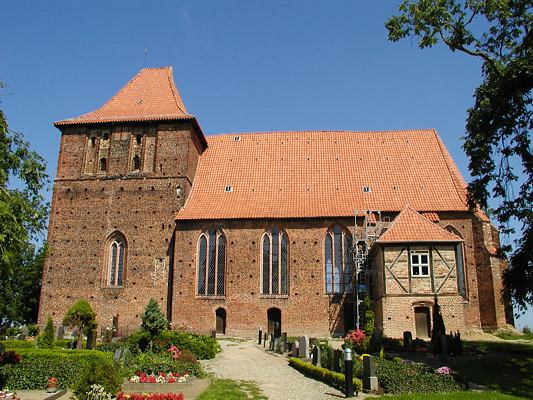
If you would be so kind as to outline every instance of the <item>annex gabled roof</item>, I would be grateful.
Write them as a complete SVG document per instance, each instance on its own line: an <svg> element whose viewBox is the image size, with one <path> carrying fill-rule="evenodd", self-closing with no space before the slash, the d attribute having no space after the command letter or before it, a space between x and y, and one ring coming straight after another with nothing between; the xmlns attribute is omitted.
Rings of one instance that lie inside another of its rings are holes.
<svg viewBox="0 0 533 400"><path fill-rule="evenodd" d="M459 242L463 240L454 234L445 230L408 206L406 206L391 224L387 230L377 239L376 243L399 243L422 242Z"/></svg>
<svg viewBox="0 0 533 400"><path fill-rule="evenodd" d="M201 156L191 192L185 205L177 214L177 220L202 219L343 217L353 216L354 210L368 209L399 212L408 204L420 211L467 211L466 196L466 184L434 129L378 132L317 131L228 134L208 137L209 146Z"/></svg>
<svg viewBox="0 0 533 400"><path fill-rule="evenodd" d="M178 91L174 83L171 66L160 68L144 68L107 102L96 110L77 117L60 121L54 123L55 126L74 125L92 123L127 122L140 121L158 121L184 119L195 119L192 115L188 114Z"/></svg>

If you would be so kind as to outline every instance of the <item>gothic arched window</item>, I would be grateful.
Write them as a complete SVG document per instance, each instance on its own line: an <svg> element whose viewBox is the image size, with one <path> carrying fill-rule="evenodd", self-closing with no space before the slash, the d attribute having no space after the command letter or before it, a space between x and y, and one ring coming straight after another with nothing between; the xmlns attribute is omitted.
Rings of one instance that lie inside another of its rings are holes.
<svg viewBox="0 0 533 400"><path fill-rule="evenodd" d="M107 170L107 160L105 157L100 159L99 166L100 171L103 172Z"/></svg>
<svg viewBox="0 0 533 400"><path fill-rule="evenodd" d="M214 228L211 228L201 234L198 240L198 281L197 294L208 296L223 296L225 293L225 275L226 241L223 232Z"/></svg>
<svg viewBox="0 0 533 400"><path fill-rule="evenodd" d="M288 240L287 235L284 231L280 231L277 227L273 227L269 232L265 232L262 238L262 282L261 293L275 295L288 295Z"/></svg>
<svg viewBox="0 0 533 400"><path fill-rule="evenodd" d="M116 232L108 239L108 257L107 280L107 286L122 286L123 284L126 261L126 247L127 247L125 238L120 232Z"/></svg>
<svg viewBox="0 0 533 400"><path fill-rule="evenodd" d="M326 233L325 242L325 290L327 294L351 293L351 248L352 242L351 235L339 225L336 225Z"/></svg>

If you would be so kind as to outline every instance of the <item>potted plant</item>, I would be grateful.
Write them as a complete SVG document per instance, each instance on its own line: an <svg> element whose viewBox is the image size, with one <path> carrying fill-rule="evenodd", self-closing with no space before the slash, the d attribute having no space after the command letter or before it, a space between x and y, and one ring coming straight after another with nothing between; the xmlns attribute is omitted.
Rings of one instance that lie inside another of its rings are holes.
<svg viewBox="0 0 533 400"><path fill-rule="evenodd" d="M52 377L48 378L48 383L46 389L47 392L50 393L55 393L57 390L58 379L55 377Z"/></svg>

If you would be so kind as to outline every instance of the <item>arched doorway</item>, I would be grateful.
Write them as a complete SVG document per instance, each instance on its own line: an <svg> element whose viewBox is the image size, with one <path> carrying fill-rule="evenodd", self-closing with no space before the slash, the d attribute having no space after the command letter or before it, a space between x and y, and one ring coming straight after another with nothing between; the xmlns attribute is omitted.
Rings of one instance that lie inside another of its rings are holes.
<svg viewBox="0 0 533 400"><path fill-rule="evenodd" d="M226 328L226 310L223 308L218 308L216 311L216 333L219 334L225 334Z"/></svg>
<svg viewBox="0 0 533 400"><path fill-rule="evenodd" d="M267 310L268 326L268 334L274 334L274 337L281 337L281 310L277 308L271 308Z"/></svg>
<svg viewBox="0 0 533 400"><path fill-rule="evenodd" d="M414 311L415 313L415 319L416 337L425 338L430 337L430 325L431 327L430 318L430 311L428 307L421 306L423 307L415 307Z"/></svg>

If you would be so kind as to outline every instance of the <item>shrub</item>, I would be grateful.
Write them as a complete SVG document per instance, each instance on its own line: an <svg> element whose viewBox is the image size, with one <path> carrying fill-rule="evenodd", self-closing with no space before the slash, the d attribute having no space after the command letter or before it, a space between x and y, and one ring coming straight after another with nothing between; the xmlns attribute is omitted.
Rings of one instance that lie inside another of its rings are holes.
<svg viewBox="0 0 533 400"><path fill-rule="evenodd" d="M58 378L58 387L63 389L66 388L73 388L78 382L81 376L88 371L94 371L98 365L104 366L108 374L116 374L112 367L112 355L101 352L82 350L77 351L34 349L20 349L21 362L17 364L12 364L0 366L0 373L6 377L6 384L9 388L18 390L27 389L33 390L46 388L48 379L52 376Z"/></svg>
<svg viewBox="0 0 533 400"><path fill-rule="evenodd" d="M63 324L76 330L77 335L76 348L82 348L83 334L87 329L96 330L96 314L86 300L80 299L68 310L63 320Z"/></svg>
<svg viewBox="0 0 533 400"><path fill-rule="evenodd" d="M523 333L527 335L531 335L532 333L531 327L530 329L527 325L524 325L523 330L522 328L522 333Z"/></svg>
<svg viewBox="0 0 533 400"><path fill-rule="evenodd" d="M46 325L42 334L38 337L37 341L37 345L39 348L48 349L53 349L54 345L54 336L53 321L51 317L49 315Z"/></svg>
<svg viewBox="0 0 533 400"><path fill-rule="evenodd" d="M36 337L39 333L39 326L38 324L30 323L31 324L27 324L28 334L28 335L32 337Z"/></svg>
<svg viewBox="0 0 533 400"><path fill-rule="evenodd" d="M402 362L391 361L384 359L377 359L378 364L376 373L380 385L386 393L400 393L404 394L413 393L450 392L462 390L466 389L466 384L456 375L446 375L435 373L435 371L426 365L422 364L410 364Z"/></svg>
<svg viewBox="0 0 533 400"><path fill-rule="evenodd" d="M14 364L18 364L21 360L19 355L18 355L16 351L12 350L8 350L3 352L0 354L0 365Z"/></svg>
<svg viewBox="0 0 533 400"><path fill-rule="evenodd" d="M20 327L10 327L6 329L6 336L10 337L14 337L19 335L21 332L21 331Z"/></svg>
<svg viewBox="0 0 533 400"><path fill-rule="evenodd" d="M125 344L121 342L110 342L108 343L97 343L96 348L98 350L105 352L110 352L114 353L115 351L125 347Z"/></svg>
<svg viewBox="0 0 533 400"><path fill-rule="evenodd" d="M333 363L334 365L334 351L330 344L326 341L327 342L319 342L316 344L320 349L320 356L321 354L320 360L321 366L330 370L334 369Z"/></svg>
<svg viewBox="0 0 533 400"><path fill-rule="evenodd" d="M101 386L105 392L115 393L120 389L121 381L120 377L112 363L95 363L92 368L84 370L77 381L72 388L78 400L87 400L87 395L91 390L92 386L97 384Z"/></svg>
<svg viewBox="0 0 533 400"><path fill-rule="evenodd" d="M152 340L157 336L164 330L168 328L168 321L164 316L156 300L151 298L142 315L141 316L141 329L144 331L149 333Z"/></svg>
<svg viewBox="0 0 533 400"><path fill-rule="evenodd" d="M325 368L317 367L298 358L290 357L289 360L289 365L301 372L305 375L323 382L333 387L343 390L345 386L345 376L341 373L331 371ZM359 392L362 388L362 381L356 378L353 378L354 391Z"/></svg>
<svg viewBox="0 0 533 400"><path fill-rule="evenodd" d="M0 344L4 346L5 349L33 349L36 347L34 341L8 340L4 341L1 341Z"/></svg>
<svg viewBox="0 0 533 400"><path fill-rule="evenodd" d="M361 344L361 352L363 353L372 351L375 345L374 341L375 327L375 314L373 310L369 295L367 293L364 298L364 310L365 320L364 329L365 337Z"/></svg>
<svg viewBox="0 0 533 400"><path fill-rule="evenodd" d="M129 365L125 366L122 373L126 376L131 376L139 371L148 374L153 374L175 372L182 375L188 372L189 374L197 376L203 376L203 371L200 365L196 362L177 360L173 360L168 354L164 355L147 352L138 354L132 362L128 363Z"/></svg>

